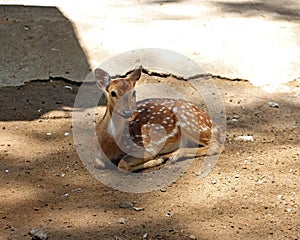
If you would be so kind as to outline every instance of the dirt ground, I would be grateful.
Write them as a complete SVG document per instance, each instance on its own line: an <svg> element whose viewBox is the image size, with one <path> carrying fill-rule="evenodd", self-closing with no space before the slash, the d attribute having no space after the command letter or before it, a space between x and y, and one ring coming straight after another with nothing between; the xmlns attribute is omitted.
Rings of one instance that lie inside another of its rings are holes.
<svg viewBox="0 0 300 240"><path fill-rule="evenodd" d="M195 159L192 165L184 175L165 189L139 194L128 193L115 190L100 183L86 170L75 149L72 132L72 109L79 86L65 81L33 82L20 87L9 87L0 89L0 185L0 239L31 239L28 232L35 226L47 233L49 239L154 239L294 239L300 239L300 197L299 193L300 171L300 83L295 81L289 84L290 91L283 93L266 93L247 82L214 78L214 82L221 94L226 109L227 129L226 150L220 157L216 165L206 178L199 178L197 175L202 159ZM161 84L170 84L177 89L186 90L186 82L175 80L171 77L156 77L143 74L143 81ZM253 136L254 141L239 141L235 138L242 135ZM129 202L144 209L122 208L119 206ZM205 108L204 103L198 102L192 92L190 100ZM279 103L279 108L269 106L269 102Z"/></svg>

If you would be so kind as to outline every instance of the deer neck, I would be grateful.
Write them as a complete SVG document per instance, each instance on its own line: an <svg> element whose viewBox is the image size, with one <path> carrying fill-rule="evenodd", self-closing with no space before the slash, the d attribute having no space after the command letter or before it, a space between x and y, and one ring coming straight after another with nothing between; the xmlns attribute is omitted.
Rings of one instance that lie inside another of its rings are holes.
<svg viewBox="0 0 300 240"><path fill-rule="evenodd" d="M113 139L117 142L120 140L124 131L125 126L128 124L128 120L125 119L117 114L113 114L109 107L106 110L105 114L100 124L100 126L101 130L105 131L107 136L105 137L112 139Z"/></svg>

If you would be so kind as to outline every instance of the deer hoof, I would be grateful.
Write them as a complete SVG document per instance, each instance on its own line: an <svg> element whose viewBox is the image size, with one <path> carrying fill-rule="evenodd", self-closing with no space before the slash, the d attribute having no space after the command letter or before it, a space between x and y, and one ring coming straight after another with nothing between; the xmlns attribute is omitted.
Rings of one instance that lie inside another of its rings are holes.
<svg viewBox="0 0 300 240"><path fill-rule="evenodd" d="M100 170L105 169L105 163L99 159L97 158L95 158L94 167L95 168Z"/></svg>
<svg viewBox="0 0 300 240"><path fill-rule="evenodd" d="M118 168L124 170L125 171L129 171L129 167L127 162L123 159L119 162L118 167Z"/></svg>

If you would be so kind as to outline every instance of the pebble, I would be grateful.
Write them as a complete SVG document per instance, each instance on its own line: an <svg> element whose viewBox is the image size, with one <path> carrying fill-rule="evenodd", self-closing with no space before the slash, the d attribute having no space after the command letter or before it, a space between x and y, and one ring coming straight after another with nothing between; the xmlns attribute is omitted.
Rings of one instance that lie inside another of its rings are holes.
<svg viewBox="0 0 300 240"><path fill-rule="evenodd" d="M212 184L216 184L218 182L216 180L212 180L211 182Z"/></svg>
<svg viewBox="0 0 300 240"><path fill-rule="evenodd" d="M160 191L162 192L166 192L168 190L165 188L161 188Z"/></svg>
<svg viewBox="0 0 300 240"><path fill-rule="evenodd" d="M191 235L190 234L189 239L193 240L196 240L197 239L195 235Z"/></svg>
<svg viewBox="0 0 300 240"><path fill-rule="evenodd" d="M283 195L277 195L277 199L280 200L284 199L283 198Z"/></svg>
<svg viewBox="0 0 300 240"><path fill-rule="evenodd" d="M69 132L65 132L64 135L65 136L69 136L71 134Z"/></svg>
<svg viewBox="0 0 300 240"><path fill-rule="evenodd" d="M66 193L62 196L67 197L69 197L69 195L70 194Z"/></svg>
<svg viewBox="0 0 300 240"><path fill-rule="evenodd" d="M279 106L280 105L276 102L270 102L268 103L269 107L278 108Z"/></svg>
<svg viewBox="0 0 300 240"><path fill-rule="evenodd" d="M174 215L170 212L168 212L168 214L167 212L165 216L170 218Z"/></svg>
<svg viewBox="0 0 300 240"><path fill-rule="evenodd" d="M148 240L149 238L149 234L147 233L146 232L143 236L143 240Z"/></svg>
<svg viewBox="0 0 300 240"><path fill-rule="evenodd" d="M125 219L123 218L119 218L118 223L121 224L125 224Z"/></svg>
<svg viewBox="0 0 300 240"><path fill-rule="evenodd" d="M289 213L290 212L293 210L290 208L286 208L285 211Z"/></svg>
<svg viewBox="0 0 300 240"><path fill-rule="evenodd" d="M44 240L48 239L48 237L47 232L46 234L43 230L36 227L32 228L29 232L29 234L32 238L32 240Z"/></svg>
<svg viewBox="0 0 300 240"><path fill-rule="evenodd" d="M51 136L53 134L49 132L45 134L48 136Z"/></svg>
<svg viewBox="0 0 300 240"><path fill-rule="evenodd" d="M83 192L83 189L79 187L80 188L76 188L71 191L73 192Z"/></svg>
<svg viewBox="0 0 300 240"><path fill-rule="evenodd" d="M237 115L233 115L232 118L232 122L238 122L239 118L239 116Z"/></svg>
<svg viewBox="0 0 300 240"><path fill-rule="evenodd" d="M247 141L253 142L254 140L253 136L252 136L240 135L242 136L238 136L234 139L238 141L242 141L249 142Z"/></svg>
<svg viewBox="0 0 300 240"><path fill-rule="evenodd" d="M5 213L0 211L0 219L6 219L6 217Z"/></svg>
<svg viewBox="0 0 300 240"><path fill-rule="evenodd" d="M132 202L122 202L124 203L120 203L119 206L119 207L124 209L133 208L133 206L134 206Z"/></svg>
<svg viewBox="0 0 300 240"><path fill-rule="evenodd" d="M134 207L132 208L136 211L143 211L145 209L142 207Z"/></svg>
<svg viewBox="0 0 300 240"><path fill-rule="evenodd" d="M72 87L70 86L66 86L68 85L64 86L67 90L68 89L72 90Z"/></svg>

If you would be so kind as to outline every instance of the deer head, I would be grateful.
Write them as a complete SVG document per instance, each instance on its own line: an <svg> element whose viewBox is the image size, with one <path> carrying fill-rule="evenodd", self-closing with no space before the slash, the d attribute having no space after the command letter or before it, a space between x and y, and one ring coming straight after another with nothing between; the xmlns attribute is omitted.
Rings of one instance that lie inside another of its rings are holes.
<svg viewBox="0 0 300 240"><path fill-rule="evenodd" d="M134 89L136 83L140 78L142 70L142 66L139 66L126 78L111 80L109 74L103 70L98 68L94 71L96 81L99 88L105 92L108 102L107 109L111 116L113 112L117 116L127 119L131 117L136 108L136 93Z"/></svg>

